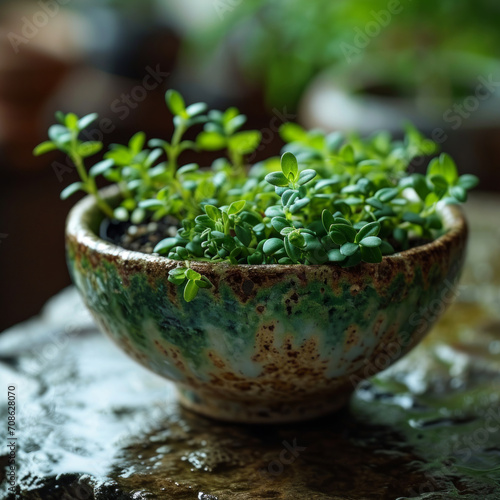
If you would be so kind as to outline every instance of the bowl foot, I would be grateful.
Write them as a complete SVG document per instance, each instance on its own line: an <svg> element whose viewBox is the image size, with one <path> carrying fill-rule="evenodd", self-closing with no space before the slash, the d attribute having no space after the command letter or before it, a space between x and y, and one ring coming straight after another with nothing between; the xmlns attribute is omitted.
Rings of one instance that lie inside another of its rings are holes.
<svg viewBox="0 0 500 500"><path fill-rule="evenodd" d="M322 416L338 410L346 405L353 391L352 388L340 389L328 396L322 395L307 400L295 401L261 401L231 400L223 398L218 398L208 393L193 390L182 387L177 387L180 404L190 410L208 417L229 422L256 424L266 423L270 424L302 421Z"/></svg>

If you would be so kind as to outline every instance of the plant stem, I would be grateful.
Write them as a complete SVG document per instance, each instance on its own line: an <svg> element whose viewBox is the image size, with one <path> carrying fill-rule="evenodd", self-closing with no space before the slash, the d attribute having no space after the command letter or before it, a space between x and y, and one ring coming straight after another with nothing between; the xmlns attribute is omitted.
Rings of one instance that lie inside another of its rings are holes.
<svg viewBox="0 0 500 500"><path fill-rule="evenodd" d="M183 120L175 129L172 139L169 157L169 165L168 170L172 178L174 177L177 166L177 160L180 153L180 149L179 147L182 137L186 130L186 126Z"/></svg>
<svg viewBox="0 0 500 500"><path fill-rule="evenodd" d="M73 151L69 154L76 167L77 171L89 194L93 195L99 208L107 217L112 218L114 217L114 213L111 207L100 197L94 178L88 175L84 163L83 158L76 152L77 148L77 139L75 135L73 142Z"/></svg>

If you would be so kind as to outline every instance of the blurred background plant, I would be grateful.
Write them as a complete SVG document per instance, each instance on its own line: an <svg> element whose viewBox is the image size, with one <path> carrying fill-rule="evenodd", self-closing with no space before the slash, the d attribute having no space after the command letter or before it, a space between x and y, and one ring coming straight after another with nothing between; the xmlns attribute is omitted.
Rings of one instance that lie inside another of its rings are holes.
<svg viewBox="0 0 500 500"><path fill-rule="evenodd" d="M500 53L500 4L492 0L469 2L417 0L330 1L264 0L5 0L0 8L0 233L10 235L0 246L1 305L0 330L37 312L46 299L69 283L64 257L63 230L65 217L74 200L61 204L58 192L78 179L77 172L56 152L40 158L32 158L32 148L43 140L56 110L73 111L81 116L96 110L101 117L85 138L109 144L127 142L137 130L144 130L149 137L169 137L174 129L162 113L166 88L178 88L189 102L205 101L211 108L226 109L233 104L248 117L247 127L261 131L263 141L251 161L278 154L283 144L278 133L279 126L292 119L307 127L346 131L355 129L367 134L384 127L401 137L406 118L413 122L456 159L460 172L479 174L482 189L499 190L500 176L495 164L500 156ZM203 161L209 165L215 155L207 150ZM194 161L187 151L184 162Z"/></svg>
<svg viewBox="0 0 500 500"><path fill-rule="evenodd" d="M238 63L249 79L264 87L268 105L297 107L301 97L313 78L325 70L337 69L339 73L359 73L378 78L385 76L387 87L380 92L404 96L446 96L450 98L468 95L470 91L466 81L472 74L468 65L471 56L497 57L500 38L500 6L489 0L458 4L450 0L440 2L403 0L313 1L305 9L303 2L296 0L279 0L272 2L261 0L246 0L229 12L221 8L220 13L223 19L194 38L194 51L201 55L200 63L214 50L227 44L238 52Z"/></svg>

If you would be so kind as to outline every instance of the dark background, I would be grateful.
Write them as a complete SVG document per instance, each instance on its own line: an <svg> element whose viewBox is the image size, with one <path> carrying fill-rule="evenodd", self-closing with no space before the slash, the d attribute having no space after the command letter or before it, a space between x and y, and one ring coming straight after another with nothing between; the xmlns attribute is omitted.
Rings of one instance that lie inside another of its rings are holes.
<svg viewBox="0 0 500 500"><path fill-rule="evenodd" d="M254 161L278 153L282 145L276 126L292 118L309 127L360 131L365 134L384 126L398 135L406 117L429 134L444 137L442 149L453 153L461 170L481 176L481 190L499 190L500 126L500 13L498 3L484 0L464 5L446 1L317 1L278 0L271 2L251 0L105 1L2 1L0 15L0 331L37 313L47 299L70 283L64 257L64 220L76 197L64 202L59 199L61 189L78 179L76 173L58 153L34 159L32 148L45 139L55 111L73 111L81 115L96 111L105 122L91 133L106 143L126 141L138 130L145 130L149 138L169 135L172 126L164 102L164 91L176 87L189 102L202 101L222 110L234 104L248 116L248 126L262 130L264 141ZM154 70L162 75L153 90L144 90L146 76Z"/></svg>

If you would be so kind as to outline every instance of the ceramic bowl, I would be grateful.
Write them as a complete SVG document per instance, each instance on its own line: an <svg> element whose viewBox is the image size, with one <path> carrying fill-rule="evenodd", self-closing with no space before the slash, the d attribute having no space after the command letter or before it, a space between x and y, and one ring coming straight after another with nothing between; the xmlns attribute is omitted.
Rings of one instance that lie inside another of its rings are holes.
<svg viewBox="0 0 500 500"><path fill-rule="evenodd" d="M380 264L363 264L345 270L336 265L238 265L192 262L192 268L208 277L215 287L202 289L194 301L185 303L180 289L167 280L168 272L182 263L165 258L126 250L96 236L102 217L92 198L88 197L78 203L69 214L66 232L67 259L72 279L100 327L133 359L176 384L182 405L202 414L219 419L242 422L278 422L302 420L322 415L343 406L359 382L388 367L418 343L453 299L465 255L467 227L462 211L457 207L445 207L441 213L447 232L433 242L384 258ZM107 190L102 195L109 198L114 193Z"/></svg>

